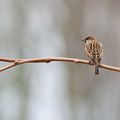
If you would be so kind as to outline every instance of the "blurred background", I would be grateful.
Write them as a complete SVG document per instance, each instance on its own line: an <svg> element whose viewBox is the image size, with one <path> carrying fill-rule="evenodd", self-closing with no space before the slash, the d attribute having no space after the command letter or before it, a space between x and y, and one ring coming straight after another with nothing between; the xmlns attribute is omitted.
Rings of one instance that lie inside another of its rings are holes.
<svg viewBox="0 0 120 120"><path fill-rule="evenodd" d="M80 42L86 35L94 35L103 43L104 53L102 63L119 67L120 55L119 53L120 49L120 1L118 0L68 0L0 0L0 57L15 58L29 58L52 57L68 57L86 59L87 58L84 52L84 43ZM44 63L23 64L0 73L0 120L120 120L120 74L116 72L100 69L100 76L94 76L94 67L89 65L59 62L53 62L48 64ZM0 67L7 64L1 62Z"/></svg>

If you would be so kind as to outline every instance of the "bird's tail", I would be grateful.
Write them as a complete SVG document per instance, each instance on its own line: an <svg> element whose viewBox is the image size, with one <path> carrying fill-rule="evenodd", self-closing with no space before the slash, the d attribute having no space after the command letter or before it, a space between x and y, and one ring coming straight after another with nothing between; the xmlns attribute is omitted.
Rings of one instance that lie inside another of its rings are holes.
<svg viewBox="0 0 120 120"><path fill-rule="evenodd" d="M99 69L98 64L95 64L95 75L99 75Z"/></svg>

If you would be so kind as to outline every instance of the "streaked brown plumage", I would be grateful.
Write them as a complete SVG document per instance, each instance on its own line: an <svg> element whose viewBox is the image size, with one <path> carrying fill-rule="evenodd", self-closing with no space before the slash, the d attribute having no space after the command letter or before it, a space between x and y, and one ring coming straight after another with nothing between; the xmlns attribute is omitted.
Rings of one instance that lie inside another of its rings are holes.
<svg viewBox="0 0 120 120"><path fill-rule="evenodd" d="M85 51L87 55L89 58L89 62L95 64L95 74L98 75L99 73L98 65L101 61L102 56L103 52L102 45L97 39L95 36L88 36L83 40L81 40L85 42Z"/></svg>

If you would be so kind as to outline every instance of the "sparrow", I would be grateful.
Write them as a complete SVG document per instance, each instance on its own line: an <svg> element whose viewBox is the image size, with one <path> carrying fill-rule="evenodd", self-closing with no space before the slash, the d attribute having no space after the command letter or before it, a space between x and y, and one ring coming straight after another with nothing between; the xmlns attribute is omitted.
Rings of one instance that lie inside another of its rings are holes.
<svg viewBox="0 0 120 120"><path fill-rule="evenodd" d="M99 64L100 64L103 53L102 43L98 41L96 37L92 35L85 37L82 41L86 42L85 43L85 52L89 59L89 63L92 64L96 65L95 66L95 75L99 75Z"/></svg>

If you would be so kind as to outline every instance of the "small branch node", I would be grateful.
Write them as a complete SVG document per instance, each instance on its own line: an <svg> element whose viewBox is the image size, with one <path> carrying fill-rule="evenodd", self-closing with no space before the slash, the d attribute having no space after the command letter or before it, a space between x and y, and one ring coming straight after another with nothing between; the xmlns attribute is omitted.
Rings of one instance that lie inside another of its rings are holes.
<svg viewBox="0 0 120 120"><path fill-rule="evenodd" d="M47 59L46 63L50 63L52 61L48 60Z"/></svg>
<svg viewBox="0 0 120 120"><path fill-rule="evenodd" d="M17 65L22 63L22 60L16 59L18 60L15 60L14 64Z"/></svg>

